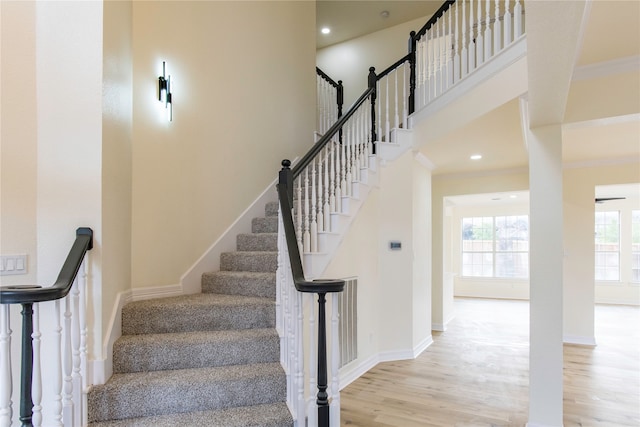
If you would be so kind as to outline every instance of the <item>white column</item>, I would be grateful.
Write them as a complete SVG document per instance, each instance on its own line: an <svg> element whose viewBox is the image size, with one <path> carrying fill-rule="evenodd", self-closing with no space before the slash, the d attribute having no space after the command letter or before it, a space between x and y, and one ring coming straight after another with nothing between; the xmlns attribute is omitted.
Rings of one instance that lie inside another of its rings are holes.
<svg viewBox="0 0 640 427"><path fill-rule="evenodd" d="M562 181L562 138L560 125L556 124L528 130L530 199L530 354L529 427L563 426L563 212Z"/></svg>

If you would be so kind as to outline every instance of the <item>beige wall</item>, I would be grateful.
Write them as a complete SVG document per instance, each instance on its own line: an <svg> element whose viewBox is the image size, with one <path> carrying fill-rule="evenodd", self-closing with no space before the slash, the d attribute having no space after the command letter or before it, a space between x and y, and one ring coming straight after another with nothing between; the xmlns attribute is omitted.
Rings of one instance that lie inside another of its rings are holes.
<svg viewBox="0 0 640 427"><path fill-rule="evenodd" d="M100 296L100 310L101 326L104 335L108 331L111 315L119 293L129 290L131 286L131 219L132 203L131 199L132 171L132 1L105 1L104 6L103 62L102 169L102 214L103 228L102 245L103 263L106 267L103 272L103 286Z"/></svg>
<svg viewBox="0 0 640 427"><path fill-rule="evenodd" d="M37 123L36 108L36 55L35 18L36 8L34 2L2 1L0 5L0 17L1 21L0 48L2 59L0 63L0 176L0 250L2 255L17 254L28 254L27 275L0 276L0 285L17 284L34 284L37 280L36 268L37 252L36 219Z"/></svg>
<svg viewBox="0 0 640 427"><path fill-rule="evenodd" d="M136 288L177 284L187 270L276 176L282 158L293 158L312 144L315 124L315 4L311 2L133 2L133 98L132 199L132 286ZM173 83L173 122L168 123L156 98L157 82L163 60Z"/></svg>

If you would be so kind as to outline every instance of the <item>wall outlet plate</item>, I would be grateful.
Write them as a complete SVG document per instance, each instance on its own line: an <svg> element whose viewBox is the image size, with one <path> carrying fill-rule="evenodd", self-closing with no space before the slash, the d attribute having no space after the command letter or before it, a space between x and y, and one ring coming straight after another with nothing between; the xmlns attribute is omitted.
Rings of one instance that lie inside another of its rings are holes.
<svg viewBox="0 0 640 427"><path fill-rule="evenodd" d="M19 254L17 255L4 255L0 256L0 276L13 275L18 275L27 274L27 254Z"/></svg>

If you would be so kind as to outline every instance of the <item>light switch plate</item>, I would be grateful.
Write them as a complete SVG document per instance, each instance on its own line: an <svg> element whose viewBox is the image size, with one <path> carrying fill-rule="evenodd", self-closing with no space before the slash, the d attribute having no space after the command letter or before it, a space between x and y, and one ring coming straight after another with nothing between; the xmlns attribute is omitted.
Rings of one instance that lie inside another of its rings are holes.
<svg viewBox="0 0 640 427"><path fill-rule="evenodd" d="M17 255L4 255L0 256L0 275L4 276L9 275L18 275L27 274L27 254L19 254Z"/></svg>

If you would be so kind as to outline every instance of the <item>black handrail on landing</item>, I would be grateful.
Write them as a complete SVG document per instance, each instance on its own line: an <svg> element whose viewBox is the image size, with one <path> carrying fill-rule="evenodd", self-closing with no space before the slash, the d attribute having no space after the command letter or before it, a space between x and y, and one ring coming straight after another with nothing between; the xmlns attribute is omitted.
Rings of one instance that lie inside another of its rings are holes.
<svg viewBox="0 0 640 427"><path fill-rule="evenodd" d="M77 228L76 233L76 238L53 286L45 288L37 285L15 286L8 286L0 287L0 304L21 304L23 308L21 361L20 421L23 427L31 427L33 411L32 390L33 366L33 345L32 341L33 327L33 303L57 300L66 297L70 291L87 251L93 248L93 232L91 228Z"/></svg>

